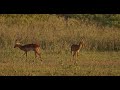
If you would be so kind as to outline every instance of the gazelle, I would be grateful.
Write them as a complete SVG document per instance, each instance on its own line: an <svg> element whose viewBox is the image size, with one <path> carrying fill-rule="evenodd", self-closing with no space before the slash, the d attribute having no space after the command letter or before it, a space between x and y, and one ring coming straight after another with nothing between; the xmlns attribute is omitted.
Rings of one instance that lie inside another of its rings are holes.
<svg viewBox="0 0 120 90"><path fill-rule="evenodd" d="M20 49L25 52L24 55L26 54L26 59L27 57L27 52L30 51L34 51L35 53L35 58L36 58L38 54L41 59L40 48L41 47L37 44L31 44L21 45L20 43L16 43L14 47L14 48L18 47Z"/></svg>
<svg viewBox="0 0 120 90"><path fill-rule="evenodd" d="M77 55L78 56L79 51L83 46L84 48L84 41L83 40L79 42L79 45L73 44L71 47L71 53L73 57Z"/></svg>

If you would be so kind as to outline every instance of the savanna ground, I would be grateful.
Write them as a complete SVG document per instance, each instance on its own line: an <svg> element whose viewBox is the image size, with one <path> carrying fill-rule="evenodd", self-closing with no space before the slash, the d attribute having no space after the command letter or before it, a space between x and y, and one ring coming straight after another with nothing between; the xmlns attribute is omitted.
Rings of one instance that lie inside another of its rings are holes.
<svg viewBox="0 0 120 90"><path fill-rule="evenodd" d="M112 27L103 27L99 26L94 23L88 23L71 19L68 20L68 26L67 28L65 22L62 17L58 18L57 16L44 14L45 15L36 15L32 14L34 15L24 15L20 17L19 15L9 15L8 14L9 18L3 15L0 16L0 26L1 24L0 31L0 76L119 76L120 74L120 51L119 53L120 47L120 31L118 28ZM24 44L31 43L39 43L41 47L41 51L42 61L40 61L40 58L35 59L34 54L34 52L28 52L28 58L26 59L25 55L23 56L24 52L16 48L14 48L15 42L16 39L20 40L20 42ZM84 39L86 43L86 47L81 50L80 51L79 56L78 58L73 60L73 59L70 52L70 46L73 44L78 44L82 37Z"/></svg>
<svg viewBox="0 0 120 90"><path fill-rule="evenodd" d="M0 54L1 54L0 69L0 75L7 76L28 76L66 76L119 76L120 74L120 59L119 54L120 56L120 52L87 52L83 51L80 53L78 58L73 60L70 53L66 54L45 53L43 50L42 56L42 60L44 61L40 61L40 58L35 59L34 54L34 52L30 52L29 51L28 56L27 60L25 56L21 56L23 55L23 52L21 51L14 52L10 51L1 51ZM77 62L74 61L76 60Z"/></svg>

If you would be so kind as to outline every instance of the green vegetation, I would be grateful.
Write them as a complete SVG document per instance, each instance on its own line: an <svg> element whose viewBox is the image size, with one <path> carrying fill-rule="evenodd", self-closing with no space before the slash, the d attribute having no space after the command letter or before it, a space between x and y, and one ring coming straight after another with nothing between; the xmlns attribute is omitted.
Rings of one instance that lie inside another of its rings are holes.
<svg viewBox="0 0 120 90"><path fill-rule="evenodd" d="M1 58L0 63L0 75L87 75L101 75L99 76L106 75L120 75L119 67L119 63L120 57L119 58L120 51L119 53L120 47L120 36L119 23L120 15L118 14L59 14L5 14L1 14L0 17L0 55L1 53L0 58ZM15 41L16 39L20 41L21 43L25 44L32 43L36 43L40 44L43 61L42 63L39 59L34 59L34 53L30 52L28 54L28 59L26 60L25 56L22 56L23 52L18 49L14 49ZM70 52L70 46L73 44L78 44L82 38L83 39L85 40L86 46L80 51L80 55L75 64L73 59L72 58ZM67 17L67 19L64 18Z"/></svg>
<svg viewBox="0 0 120 90"><path fill-rule="evenodd" d="M120 15L118 14L60 14L60 16L72 18L78 19L79 21L79 19L82 20L86 21L86 20L90 22L90 21L94 22L93 21L98 24L102 26L107 26L111 27L115 26L116 27L120 27L120 20L119 22L120 18Z"/></svg>

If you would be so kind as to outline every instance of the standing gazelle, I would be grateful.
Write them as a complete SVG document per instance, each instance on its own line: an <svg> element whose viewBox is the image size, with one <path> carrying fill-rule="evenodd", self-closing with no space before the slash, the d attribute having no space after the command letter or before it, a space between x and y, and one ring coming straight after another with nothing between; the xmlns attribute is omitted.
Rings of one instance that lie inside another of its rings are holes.
<svg viewBox="0 0 120 90"><path fill-rule="evenodd" d="M71 53L73 56L73 57L77 55L78 56L79 51L84 45L84 41L83 40L79 42L79 45L73 44L71 47Z"/></svg>
<svg viewBox="0 0 120 90"><path fill-rule="evenodd" d="M31 44L21 45L20 43L16 43L14 47L14 48L18 47L19 48L26 53L23 54L26 54L26 59L27 57L27 52L30 51L34 51L35 53L35 58L36 58L38 54L41 59L40 50L40 46L36 44Z"/></svg>

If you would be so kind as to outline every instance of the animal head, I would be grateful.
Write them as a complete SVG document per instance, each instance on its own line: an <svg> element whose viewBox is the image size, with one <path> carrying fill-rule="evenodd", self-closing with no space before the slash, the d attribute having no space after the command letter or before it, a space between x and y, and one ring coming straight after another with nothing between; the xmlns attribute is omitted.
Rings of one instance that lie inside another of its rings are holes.
<svg viewBox="0 0 120 90"><path fill-rule="evenodd" d="M22 44L16 39L15 41L15 45L14 48L18 47Z"/></svg>
<svg viewBox="0 0 120 90"><path fill-rule="evenodd" d="M21 44L17 42L17 44L16 42L14 48L19 47Z"/></svg>
<svg viewBox="0 0 120 90"><path fill-rule="evenodd" d="M79 44L81 47L85 47L86 45L84 40L82 39Z"/></svg>

